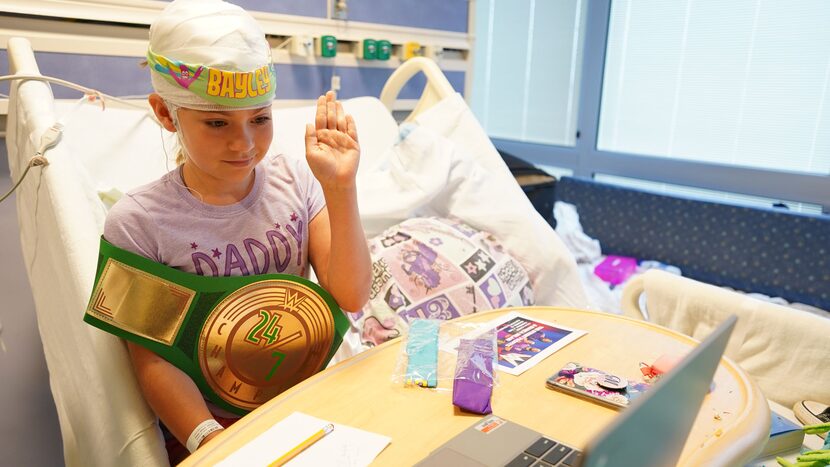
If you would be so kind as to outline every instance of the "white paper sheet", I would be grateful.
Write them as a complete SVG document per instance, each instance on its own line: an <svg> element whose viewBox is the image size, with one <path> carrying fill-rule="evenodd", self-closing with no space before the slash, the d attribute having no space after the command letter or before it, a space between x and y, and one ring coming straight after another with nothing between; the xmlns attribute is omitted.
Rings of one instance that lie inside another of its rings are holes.
<svg viewBox="0 0 830 467"><path fill-rule="evenodd" d="M334 430L312 445L285 465L290 467L309 466L365 466L370 464L392 440L388 437L339 424L334 424ZM298 412L294 412L246 444L216 465L221 467L242 466L266 466L321 429L330 422Z"/></svg>

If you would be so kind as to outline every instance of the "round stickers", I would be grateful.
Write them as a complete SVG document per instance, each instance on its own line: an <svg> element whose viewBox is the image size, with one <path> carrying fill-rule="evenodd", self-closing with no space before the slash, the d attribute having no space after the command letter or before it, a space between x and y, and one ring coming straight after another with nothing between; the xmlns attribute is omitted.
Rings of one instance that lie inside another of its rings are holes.
<svg viewBox="0 0 830 467"><path fill-rule="evenodd" d="M607 389L618 390L623 390L628 387L628 383L626 379L612 374L605 374L602 378L597 381L597 384L602 387Z"/></svg>

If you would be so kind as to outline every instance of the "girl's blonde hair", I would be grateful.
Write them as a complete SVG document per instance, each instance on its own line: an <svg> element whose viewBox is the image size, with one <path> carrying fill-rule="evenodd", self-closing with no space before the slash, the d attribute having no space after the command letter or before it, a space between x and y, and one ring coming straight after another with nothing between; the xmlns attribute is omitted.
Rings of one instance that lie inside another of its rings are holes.
<svg viewBox="0 0 830 467"><path fill-rule="evenodd" d="M181 166L185 162L186 158L186 156L183 149L180 145L176 147L175 154L175 163L177 166Z"/></svg>

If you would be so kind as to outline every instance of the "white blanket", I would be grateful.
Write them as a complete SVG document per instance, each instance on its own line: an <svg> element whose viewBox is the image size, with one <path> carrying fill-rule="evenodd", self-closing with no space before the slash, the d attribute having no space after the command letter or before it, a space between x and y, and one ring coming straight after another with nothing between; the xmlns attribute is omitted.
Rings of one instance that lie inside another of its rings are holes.
<svg viewBox="0 0 830 467"><path fill-rule="evenodd" d="M455 186L455 191L444 190L433 199L429 206L440 215L448 213L459 217L475 227L491 232L523 265L531 277L536 304L586 308L589 303L579 279L575 261L563 243L550 226L537 212L510 173L501 157L461 96L456 94L444 99L416 117L415 123L423 127L425 136L429 130L447 139L419 140L407 138L407 144L411 144L414 149L430 147L451 159L447 183ZM423 187L429 186L429 175L421 171L418 176Z"/></svg>
<svg viewBox="0 0 830 467"><path fill-rule="evenodd" d="M765 302L713 286L660 271L649 271L643 275L649 320L698 339L703 339L730 314L737 314L738 321L725 353L751 375L768 398L789 408L799 400L830 401L830 366L827 361L830 354L830 320L802 311Z"/></svg>
<svg viewBox="0 0 830 467"><path fill-rule="evenodd" d="M416 126L404 125L401 131L402 140L388 152L383 164L371 172L361 174L359 201L364 228L369 236L377 235L387 228L409 218L427 216L456 217L475 228L490 232L523 265L530 275L536 304L583 307L586 303L574 260L554 231L538 213L512 178L503 179L497 175L508 170L488 171L469 154L451 140L424 125Z"/></svg>

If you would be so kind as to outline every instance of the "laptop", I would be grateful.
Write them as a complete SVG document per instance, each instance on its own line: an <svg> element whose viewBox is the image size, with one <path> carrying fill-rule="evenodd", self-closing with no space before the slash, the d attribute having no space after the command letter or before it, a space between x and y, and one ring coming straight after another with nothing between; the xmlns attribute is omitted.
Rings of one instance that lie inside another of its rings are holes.
<svg viewBox="0 0 830 467"><path fill-rule="evenodd" d="M644 467L676 465L712 380L737 319L733 314L720 325L713 332L647 392L638 398L581 452L571 446L548 438L535 431L516 423L494 416L485 417L441 446L416 465L421 467L444 466L478 466L543 467L554 466L583 467L624 466L635 465Z"/></svg>

